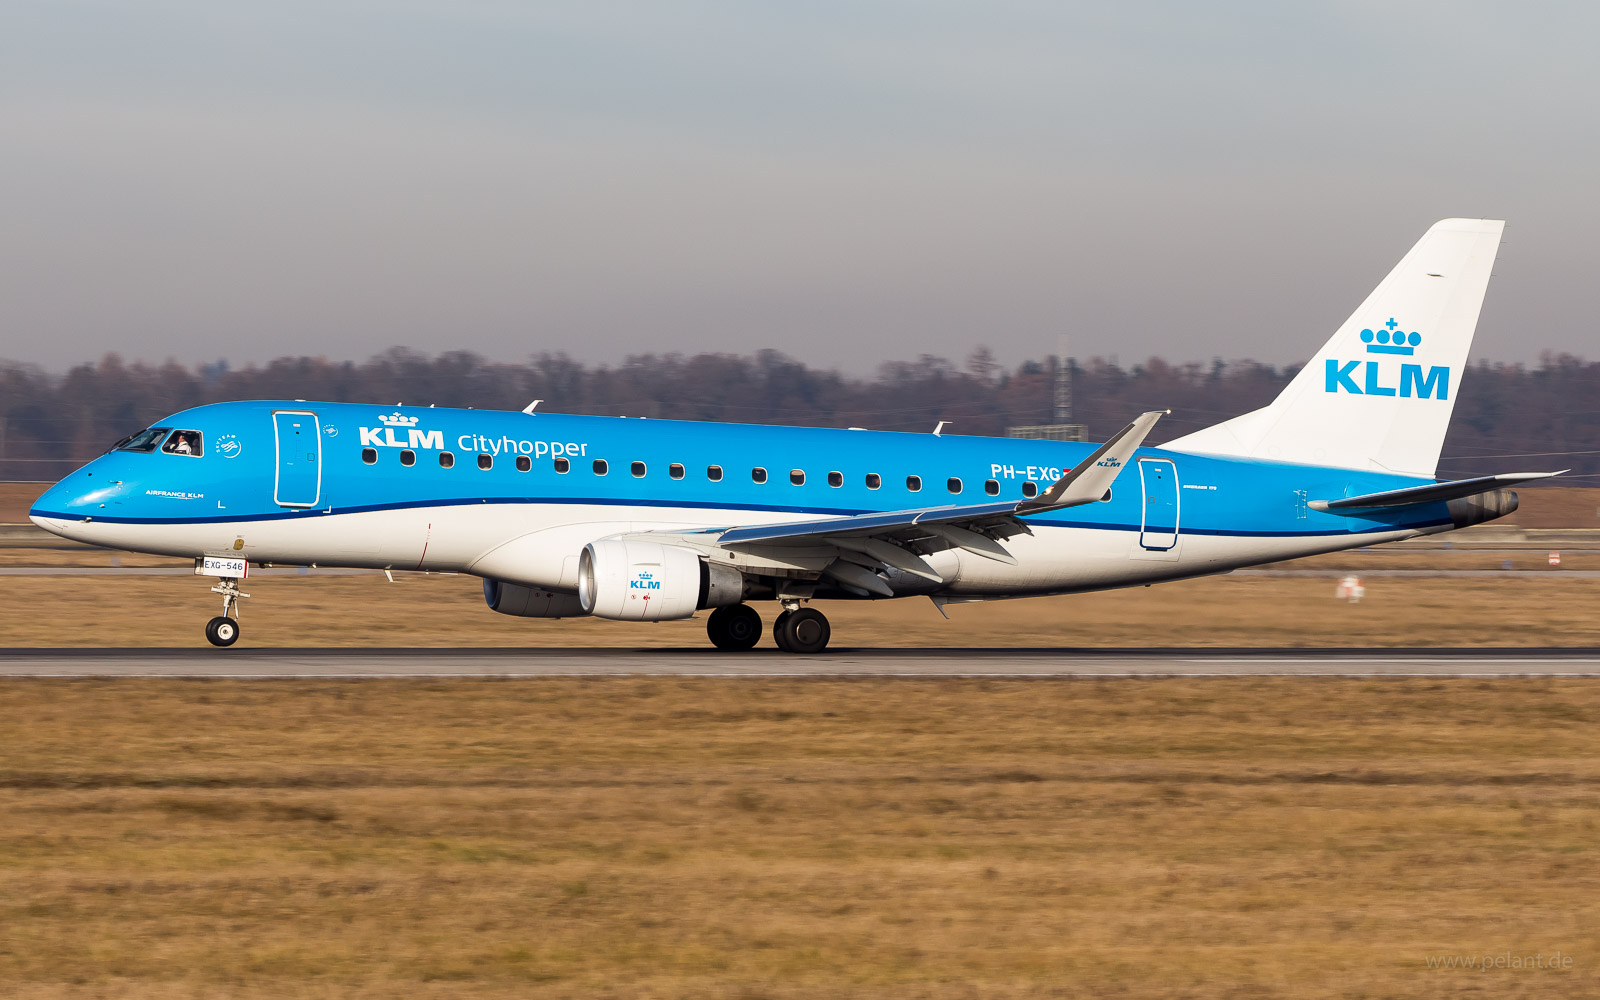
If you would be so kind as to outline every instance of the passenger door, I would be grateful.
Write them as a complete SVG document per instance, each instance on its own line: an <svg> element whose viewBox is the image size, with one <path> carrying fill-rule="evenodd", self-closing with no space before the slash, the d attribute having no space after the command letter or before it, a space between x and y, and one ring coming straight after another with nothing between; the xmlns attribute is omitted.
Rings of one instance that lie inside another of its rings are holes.
<svg viewBox="0 0 1600 1000"><path fill-rule="evenodd" d="M1163 459L1142 459L1138 462L1143 494L1143 513L1141 527L1140 544L1145 550L1164 551L1173 549L1177 545L1179 526L1179 506L1177 477L1174 462Z"/></svg>
<svg viewBox="0 0 1600 1000"><path fill-rule="evenodd" d="M321 433L316 414L310 411L288 410L273 412L276 446L276 464L274 499L279 506L306 508L315 506L319 501L321 484Z"/></svg>

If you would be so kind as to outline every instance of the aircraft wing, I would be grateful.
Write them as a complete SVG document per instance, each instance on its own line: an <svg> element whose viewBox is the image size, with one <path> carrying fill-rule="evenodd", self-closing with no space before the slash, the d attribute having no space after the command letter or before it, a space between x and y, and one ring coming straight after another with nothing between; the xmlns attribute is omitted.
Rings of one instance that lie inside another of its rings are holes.
<svg viewBox="0 0 1600 1000"><path fill-rule="evenodd" d="M1398 507L1421 503L1445 501L1472 496L1525 482L1557 476L1571 470L1562 470L1557 472L1537 472L1505 474L1436 483L1339 499L1310 501L1308 505L1311 509L1335 513L1350 511Z"/></svg>
<svg viewBox="0 0 1600 1000"><path fill-rule="evenodd" d="M923 508L804 521L729 528L720 533L721 544L803 539L820 536L869 536L893 529L992 521L996 516L1032 514L1095 502L1103 496L1159 418L1169 411L1148 411L1124 428L1077 466L1068 470L1045 491L1033 499Z"/></svg>
<svg viewBox="0 0 1600 1000"><path fill-rule="evenodd" d="M814 552L822 575L855 590L887 596L894 594L877 570L891 569L938 583L943 580L923 556L945 549L957 548L1012 565L1016 561L1001 543L1007 537L1031 532L1023 518L1029 515L1095 502L1104 496L1165 410L1144 413L1034 499L932 507L831 518L705 530L693 533L695 542L755 555L781 548L787 559L801 558L797 553Z"/></svg>

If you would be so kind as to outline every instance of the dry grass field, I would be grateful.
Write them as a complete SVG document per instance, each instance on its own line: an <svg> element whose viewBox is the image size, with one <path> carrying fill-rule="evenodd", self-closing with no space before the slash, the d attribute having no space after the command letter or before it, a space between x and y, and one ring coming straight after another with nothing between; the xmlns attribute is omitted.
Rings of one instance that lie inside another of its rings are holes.
<svg viewBox="0 0 1600 1000"><path fill-rule="evenodd" d="M623 680L0 681L0 998L389 998L1212 997L1572 996L1600 994L1600 683L1575 680ZM1333 579L1346 569L1540 567L1545 553L1376 551L1294 563L1326 578L1223 577L1099 594L954 606L946 622L927 601L827 604L838 646L1343 646L1600 645L1600 581L1547 576L1369 578L1363 604L1334 600ZM470 577L257 575L247 585L242 646L705 646L701 620L654 624L510 619L489 612ZM0 576L0 646L203 646L200 627L221 603L193 576ZM106 566L113 554L88 548L0 549L0 565ZM1502 963L1560 952L1567 968L1434 969L1430 961L1499 956ZM1600 569L1600 554L1572 552L1562 568ZM123 555L124 567L182 563Z"/></svg>
<svg viewBox="0 0 1600 1000"><path fill-rule="evenodd" d="M1600 991L1600 684L1555 680L749 681L570 679L503 682L4 681L0 692L0 993L12 998L767 997L1571 997ZM1430 970L1434 956L1552 956L1570 957L1570 969Z"/></svg>
<svg viewBox="0 0 1600 1000"><path fill-rule="evenodd" d="M1335 573L1324 578L1222 577L1093 594L949 606L946 621L927 600L819 603L832 620L836 647L1417 646L1600 646L1600 579L1523 576L1487 578L1368 578L1366 599L1356 606L1334 598ZM578 646L708 648L702 619L654 623L509 618L489 611L474 577L402 575L392 584L375 574L355 576L254 576L247 581L240 648L252 646L329 646L540 647ZM200 577L0 576L0 648L48 646L204 646L202 624L221 607ZM757 606L769 624L778 608L767 604Z"/></svg>

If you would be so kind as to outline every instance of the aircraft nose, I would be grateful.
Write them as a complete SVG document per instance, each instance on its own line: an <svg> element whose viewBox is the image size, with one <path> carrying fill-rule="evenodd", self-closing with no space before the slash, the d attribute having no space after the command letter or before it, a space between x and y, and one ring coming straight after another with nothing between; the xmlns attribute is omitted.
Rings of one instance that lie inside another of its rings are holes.
<svg viewBox="0 0 1600 1000"><path fill-rule="evenodd" d="M50 487L35 500L28 514L29 520L38 527L61 537L69 537L70 525L75 520L70 512L82 505L74 502L77 489L68 485L73 476Z"/></svg>
<svg viewBox="0 0 1600 1000"><path fill-rule="evenodd" d="M105 510L107 503L114 501L123 491L123 483L106 475L104 470L92 463L54 484L36 500L29 511L29 520L46 531L64 537L73 538L81 534L84 527Z"/></svg>
<svg viewBox="0 0 1600 1000"><path fill-rule="evenodd" d="M60 520L42 516L33 512L29 512L29 520L36 526L53 534L65 537L66 533L66 523Z"/></svg>

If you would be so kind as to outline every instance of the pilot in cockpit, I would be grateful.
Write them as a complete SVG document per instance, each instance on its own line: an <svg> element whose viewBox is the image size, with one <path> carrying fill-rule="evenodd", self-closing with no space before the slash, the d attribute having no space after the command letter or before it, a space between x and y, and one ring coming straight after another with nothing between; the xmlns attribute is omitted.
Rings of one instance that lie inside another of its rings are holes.
<svg viewBox="0 0 1600 1000"><path fill-rule="evenodd" d="M199 454L199 433L194 431L178 430L173 433L163 447L165 453L191 456Z"/></svg>

